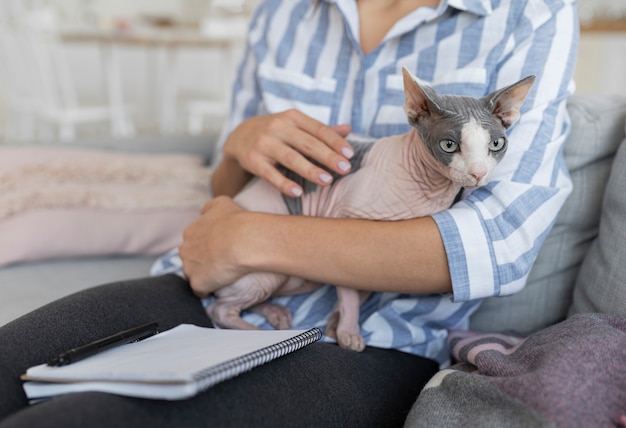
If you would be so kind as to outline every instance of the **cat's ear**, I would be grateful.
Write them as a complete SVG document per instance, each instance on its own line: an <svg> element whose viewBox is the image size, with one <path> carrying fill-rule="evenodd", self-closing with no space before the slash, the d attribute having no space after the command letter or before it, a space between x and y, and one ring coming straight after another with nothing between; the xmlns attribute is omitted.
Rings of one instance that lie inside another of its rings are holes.
<svg viewBox="0 0 626 428"><path fill-rule="evenodd" d="M520 110L535 81L535 76L531 75L511 85L496 91L483 98L492 112L502 123L505 128L512 126L520 117Z"/></svg>
<svg viewBox="0 0 626 428"><path fill-rule="evenodd" d="M405 97L404 111L410 120L416 120L421 117L437 113L441 113L441 109L437 103L437 95L432 88L426 85L422 85L418 83L417 78L410 73L406 67L402 67L404 87Z"/></svg>

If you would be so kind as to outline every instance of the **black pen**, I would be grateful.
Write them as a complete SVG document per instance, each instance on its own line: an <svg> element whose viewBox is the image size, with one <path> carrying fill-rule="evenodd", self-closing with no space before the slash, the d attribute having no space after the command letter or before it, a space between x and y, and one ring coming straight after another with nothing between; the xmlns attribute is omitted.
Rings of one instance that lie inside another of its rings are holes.
<svg viewBox="0 0 626 428"><path fill-rule="evenodd" d="M58 355L48 362L48 366L62 366L73 363L120 345L144 339L157 333L158 323L154 322L129 329L90 343L86 345L74 348Z"/></svg>

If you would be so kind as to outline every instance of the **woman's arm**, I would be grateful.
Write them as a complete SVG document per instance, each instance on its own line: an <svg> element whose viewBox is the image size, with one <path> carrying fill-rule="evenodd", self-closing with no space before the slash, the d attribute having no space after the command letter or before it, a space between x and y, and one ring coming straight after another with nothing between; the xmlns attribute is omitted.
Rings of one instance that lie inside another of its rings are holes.
<svg viewBox="0 0 626 428"><path fill-rule="evenodd" d="M263 271L278 272L303 277L320 282L373 291L424 293L444 293L452 291L446 256L438 229L431 217L402 221L379 221L307 217L303 216L282 216L244 211L229 198L221 197L209 202L203 210L203 216L185 231L184 242L180 249L184 273L189 279L193 289L199 296L205 296L248 273Z"/></svg>

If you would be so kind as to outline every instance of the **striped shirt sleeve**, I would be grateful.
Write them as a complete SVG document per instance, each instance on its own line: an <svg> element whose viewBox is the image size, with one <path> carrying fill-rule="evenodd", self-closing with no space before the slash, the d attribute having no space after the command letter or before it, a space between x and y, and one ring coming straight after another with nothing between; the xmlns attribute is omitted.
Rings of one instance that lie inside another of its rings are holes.
<svg viewBox="0 0 626 428"><path fill-rule="evenodd" d="M510 38L511 52L504 52L498 76L521 78L530 74L537 75L537 81L523 108L521 118L511 131L509 138L510 143L505 162L497 171L489 185L465 195L463 200L448 210L433 216L439 226L448 258L453 285L453 301L466 301L490 296L507 295L517 292L524 287L529 272L542 244L553 224L558 211L571 191L571 184L562 155L562 146L569 131L569 121L566 109L566 99L573 91L572 79L578 35L578 23L574 3L530 1ZM496 82L498 88L506 82Z"/></svg>

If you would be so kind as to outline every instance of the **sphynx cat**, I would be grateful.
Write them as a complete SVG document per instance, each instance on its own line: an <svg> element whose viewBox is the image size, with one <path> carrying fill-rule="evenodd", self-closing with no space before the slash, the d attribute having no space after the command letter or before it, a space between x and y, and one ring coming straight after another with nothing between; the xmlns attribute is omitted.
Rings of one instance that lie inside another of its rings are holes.
<svg viewBox="0 0 626 428"><path fill-rule="evenodd" d="M507 150L506 130L518 120L521 108L535 80L533 75L481 98L437 94L432 88L419 82L407 69L403 68L405 99L404 110L412 127L408 133L368 142L355 141L351 173L345 176L335 176L332 185L325 187L318 186L288 172L289 177L303 184L304 194L299 198L286 197L265 181L257 179L236 196L235 201L247 210L273 213L342 218L357 218L392 221L427 216L449 208L462 188L472 189L487 184L496 166ZM261 314L277 329L290 328L291 316L287 308L266 301L271 295L289 295L310 291L322 285L304 279L271 273L253 273L215 292L215 299L206 309L214 323L226 328L257 329L240 317L242 309L250 309ZM335 339L341 347L361 351L366 346L360 333L359 307L368 293L337 286L337 305L327 324L325 334Z"/></svg>

